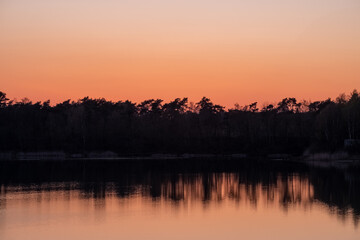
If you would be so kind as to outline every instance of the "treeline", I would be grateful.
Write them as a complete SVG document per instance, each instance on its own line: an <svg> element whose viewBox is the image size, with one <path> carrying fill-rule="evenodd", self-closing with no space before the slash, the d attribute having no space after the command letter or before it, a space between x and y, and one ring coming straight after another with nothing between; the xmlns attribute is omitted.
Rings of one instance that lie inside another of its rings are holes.
<svg viewBox="0 0 360 240"><path fill-rule="evenodd" d="M114 102L103 99L94 99L86 97L77 101L68 100L52 106L49 101L32 103L28 98L18 101L6 99L6 93L0 92L0 151L64 151L70 153L75 153L93 151L113 151L120 154L183 153L254 153L258 154L279 153L301 154L305 152L328 151L335 151L344 148L344 139L360 139L360 95L355 89L350 95L341 94L336 100L327 99L323 101L309 102L305 101L299 102L294 98L285 98L277 104L264 106L260 109L256 102L245 106L236 105L231 109L227 110L222 106L215 104L209 99L204 97L197 103L189 103L187 98L178 98L165 104L162 99L150 99L137 104L130 101L124 101Z"/></svg>

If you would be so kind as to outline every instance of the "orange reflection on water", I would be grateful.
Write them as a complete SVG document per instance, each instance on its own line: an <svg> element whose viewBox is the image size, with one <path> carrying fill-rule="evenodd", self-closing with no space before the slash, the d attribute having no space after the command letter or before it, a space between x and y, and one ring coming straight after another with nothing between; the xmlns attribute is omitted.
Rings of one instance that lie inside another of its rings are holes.
<svg viewBox="0 0 360 240"><path fill-rule="evenodd" d="M307 178L299 176L275 176L276 182L243 183L239 174L213 173L198 175L179 175L162 182L157 190L152 188L157 184L132 186L131 194L123 194L116 183L101 183L87 187L78 183L46 184L22 187L1 187L0 202L0 239L193 239L238 239L242 237L249 239L358 239L360 233L357 224L356 218L350 214L343 217L341 222L330 214L329 207L314 199L314 187ZM158 191L158 197L153 197L150 191Z"/></svg>

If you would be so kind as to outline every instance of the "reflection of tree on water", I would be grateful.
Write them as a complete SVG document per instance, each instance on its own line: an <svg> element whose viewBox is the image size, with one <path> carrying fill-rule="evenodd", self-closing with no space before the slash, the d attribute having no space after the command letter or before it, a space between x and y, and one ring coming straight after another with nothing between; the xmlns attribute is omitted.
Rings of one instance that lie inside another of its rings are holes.
<svg viewBox="0 0 360 240"><path fill-rule="evenodd" d="M4 185L2 184L0 184L0 207L0 211L6 207L6 201L5 199L1 197L2 196L6 194L6 189ZM1 220L0 222L1 224Z"/></svg>
<svg viewBox="0 0 360 240"><path fill-rule="evenodd" d="M256 207L260 204L269 205L277 205L287 211L289 208L298 206L305 209L311 208L312 204L317 201L325 203L331 212L336 212L341 218L352 214L356 223L359 219L360 200L359 185L359 181L354 181L354 179L346 179L343 172L339 171L325 170L318 171L325 171L326 176L323 176L324 173L303 176L298 174L286 175L279 174L268 181L249 181L240 174L236 173L228 174L224 173L220 174L184 175L179 175L177 181L168 181L165 179L155 188L161 188L161 196L166 199L189 202L202 200L206 204L215 202L219 202L229 199L237 202L244 201Z"/></svg>
<svg viewBox="0 0 360 240"><path fill-rule="evenodd" d="M360 219L360 184L359 173L355 173L351 174L347 172L339 171L334 170L318 169L315 174L311 174L311 181L314 187L314 197L318 200L327 204L331 211L341 217L346 217L349 213L353 214L354 220L357 223Z"/></svg>
<svg viewBox="0 0 360 240"><path fill-rule="evenodd" d="M356 225L359 220L359 193L355 186L360 182L346 181L342 174L335 175L326 177L332 178L325 188L322 184L328 180L321 175L317 177L310 175L289 174L287 175L278 174L266 179L256 181L248 179L240 173L202 173L200 174L187 174L167 175L147 176L144 182L132 182L133 187L129 188L124 188L122 182L118 182L108 189L110 191L115 190L117 195L121 197L128 196L139 193L143 195L152 197L153 201L157 201L161 199L173 201L174 206L185 205L187 206L201 202L205 205L230 201L237 203L244 202L256 208L260 206L266 207L273 206L279 207L286 211L290 208L295 207L299 207L305 210L311 209L312 205L317 202L325 203L330 212L345 220L346 217L352 216ZM347 189L352 189L351 193Z"/></svg>
<svg viewBox="0 0 360 240"><path fill-rule="evenodd" d="M175 201L184 201L188 202L195 201L202 201L206 204L213 202L220 202L228 199L236 201L245 201L256 207L261 201L265 204L277 204L281 206L285 209L292 205L301 205L306 207L314 202L314 194L313 187L307 177L303 177L296 175L283 176L279 175L271 182L266 183L243 181L242 176L237 173L205 173L207 174L178 175L176 180L165 177L156 185L152 185L151 189L145 188L144 191L155 199L161 197ZM159 189L154 196L152 189Z"/></svg>
<svg viewBox="0 0 360 240"><path fill-rule="evenodd" d="M48 168L43 165L32 167L34 165L20 166L0 166L8 168L0 178L4 186L1 191L1 196L16 186L23 190L49 191L79 189L84 198L93 198L97 203L98 207L103 207L105 198L110 194L115 194L121 198L126 198L136 194L152 198L155 202L161 200L171 201L175 206L196 204L200 202L205 206L212 204L221 204L227 201L248 204L254 208L272 206L277 206L286 211L290 208L299 207L308 210L316 202L324 203L331 212L342 218L353 216L356 225L360 215L360 181L358 172L354 172L331 169L317 169L296 165L287 165L283 163L249 163L229 162L226 166L219 163L208 163L184 165L168 165L161 163L140 164L135 167L131 164L108 163L107 167L98 167L106 163L92 163L72 164L68 163L54 167L54 162ZM75 184L56 184L56 182L75 182Z"/></svg>

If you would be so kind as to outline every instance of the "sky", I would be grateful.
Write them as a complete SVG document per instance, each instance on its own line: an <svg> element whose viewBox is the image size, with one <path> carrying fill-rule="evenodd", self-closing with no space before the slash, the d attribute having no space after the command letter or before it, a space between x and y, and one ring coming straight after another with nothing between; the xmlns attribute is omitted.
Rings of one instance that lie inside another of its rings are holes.
<svg viewBox="0 0 360 240"><path fill-rule="evenodd" d="M128 99L137 102L152 98L158 98L168 101L178 97L186 97L195 102L205 95L216 103L231 107L236 103L243 105L256 101L260 103L274 103L285 97L309 100L335 98L341 93L348 93L356 88L360 90L360 0L164 0L0 0L0 90L6 93L9 98L21 99L27 97L34 101L42 101L50 99L53 104L70 98L74 100L87 96L95 98L102 97L115 101Z"/></svg>

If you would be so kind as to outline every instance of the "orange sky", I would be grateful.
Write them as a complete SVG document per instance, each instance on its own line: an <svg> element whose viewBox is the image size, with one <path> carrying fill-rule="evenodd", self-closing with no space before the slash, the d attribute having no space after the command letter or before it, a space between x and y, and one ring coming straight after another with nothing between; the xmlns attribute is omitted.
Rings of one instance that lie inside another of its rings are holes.
<svg viewBox="0 0 360 240"><path fill-rule="evenodd" d="M75 99L86 96L120 100L129 99L136 102L149 98L160 98L166 101L179 97L187 97L196 102L203 96L210 97L214 102L231 107L234 103L245 104L255 101L264 102L277 101L284 97L293 96L299 99L315 100L330 97L334 98L341 92L349 93L352 89L360 87L360 1L356 0L245 0L241 1L233 0L216 1L212 0L138 0L126 1L66 0L62 1L48 0L0 0L0 91L6 92L10 98L28 97L33 100L50 100L54 103L70 98Z"/></svg>

